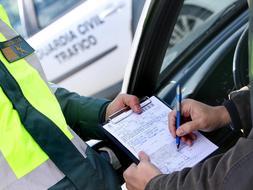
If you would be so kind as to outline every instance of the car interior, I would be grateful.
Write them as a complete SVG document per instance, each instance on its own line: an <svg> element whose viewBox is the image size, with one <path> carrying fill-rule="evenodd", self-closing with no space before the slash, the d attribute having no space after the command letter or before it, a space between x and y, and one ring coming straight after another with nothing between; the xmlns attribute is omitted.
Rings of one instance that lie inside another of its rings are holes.
<svg viewBox="0 0 253 190"><path fill-rule="evenodd" d="M160 75L154 91L151 93L157 96L165 102L172 108L175 106L175 97L176 89L175 80L181 83L183 87L183 98L191 98L213 106L220 105L227 99L230 92L239 89L248 84L248 29L247 25L248 19L248 14L245 3L244 9L234 16L230 15L228 19L221 24L213 25L211 29L206 33L194 44L186 49L187 52L182 52L171 62L175 65L170 65L162 71L160 71ZM244 134L240 131L233 131L229 125L220 129L210 133L202 133L213 142L219 146L219 149L211 155L221 153L226 151L235 144L238 139ZM134 81L129 88L129 92L137 95L142 94L142 87L146 85L142 80L137 77L133 77ZM108 143L117 153L123 166L121 172L132 162L124 153L108 141ZM153 72L155 68L151 68L147 69L149 74ZM167 59L166 54L162 59L164 62L172 59ZM144 93L149 92L144 87ZM138 72L142 74L144 71Z"/></svg>

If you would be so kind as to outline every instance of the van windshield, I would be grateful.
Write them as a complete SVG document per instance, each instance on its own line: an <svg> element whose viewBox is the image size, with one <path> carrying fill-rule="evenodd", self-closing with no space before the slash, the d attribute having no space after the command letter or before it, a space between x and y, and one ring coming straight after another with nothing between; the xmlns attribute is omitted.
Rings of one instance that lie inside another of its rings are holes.
<svg viewBox="0 0 253 190"><path fill-rule="evenodd" d="M86 1L84 0L68 0L63 2L62 0L34 0L34 3L35 11L38 21L40 29L41 28L43 28L54 21L55 20L60 16L61 16L74 7L81 2Z"/></svg>

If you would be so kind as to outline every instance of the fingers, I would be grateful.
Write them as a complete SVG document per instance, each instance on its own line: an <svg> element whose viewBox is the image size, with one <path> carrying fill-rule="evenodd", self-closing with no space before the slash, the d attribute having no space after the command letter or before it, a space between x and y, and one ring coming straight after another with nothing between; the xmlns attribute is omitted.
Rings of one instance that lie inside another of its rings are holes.
<svg viewBox="0 0 253 190"><path fill-rule="evenodd" d="M176 128L176 110L172 110L169 115L169 130L172 135L175 138L177 136L181 137L181 141L185 143L190 146L192 145L194 140L196 140L197 136L193 133L191 132L198 130L199 124L198 126L198 121L191 121L191 106L193 102L192 100L188 99L187 99L183 101L181 106L182 116L183 118L181 119L185 122L186 120L187 122L183 124L177 129Z"/></svg>
<svg viewBox="0 0 253 190"><path fill-rule="evenodd" d="M175 109L171 111L169 115L169 130L173 137L175 138L177 134L176 133L176 111ZM191 100L189 99L187 99L183 101L181 105L181 112L183 119L189 118L190 116L190 112L189 114L190 110L189 105L191 104ZM182 134L181 136L183 136Z"/></svg>
<svg viewBox="0 0 253 190"><path fill-rule="evenodd" d="M123 173L123 177L126 183L127 190L128 189L134 189L131 182L132 178L134 178L134 176L137 170L137 165L134 163L132 163Z"/></svg>
<svg viewBox="0 0 253 190"><path fill-rule="evenodd" d="M187 122L181 125L176 131L176 135L182 137L180 136L184 136L184 135L192 133L192 132L197 130L199 129L199 125L197 121L190 121L188 122Z"/></svg>
<svg viewBox="0 0 253 190"><path fill-rule="evenodd" d="M132 174L132 173L136 171L137 167L138 166L134 163L133 163L124 171L123 176L126 181L127 181L127 180Z"/></svg>
<svg viewBox="0 0 253 190"><path fill-rule="evenodd" d="M122 94L123 101L125 105L129 106L134 112L140 113L141 111L141 107L139 101L139 100L136 96L132 95Z"/></svg>
<svg viewBox="0 0 253 190"><path fill-rule="evenodd" d="M136 164L131 164L123 174L126 184L126 187L130 190L145 189L146 186L149 181L156 176L162 173L161 172L159 169L149 162L147 162L149 159L147 155L143 152L140 152L139 155L140 159L140 163L136 166Z"/></svg>
<svg viewBox="0 0 253 190"><path fill-rule="evenodd" d="M135 170L137 167L138 166L134 163L132 163L127 169L126 171L130 171ZM127 173L128 172L126 172L126 173Z"/></svg>
<svg viewBox="0 0 253 190"><path fill-rule="evenodd" d="M139 152L139 156L138 154L140 161L146 161L150 162L150 158L149 157L145 152L144 153L143 151Z"/></svg>
<svg viewBox="0 0 253 190"><path fill-rule="evenodd" d="M185 118L191 117L191 113L190 115L192 105L194 101L190 99L186 99L182 101L181 108L181 115Z"/></svg>
<svg viewBox="0 0 253 190"><path fill-rule="evenodd" d="M196 134L192 133L186 135L181 137L181 141L185 143L190 146L192 146L193 143L197 138Z"/></svg>
<svg viewBox="0 0 253 190"><path fill-rule="evenodd" d="M117 111L121 109L127 109L125 108L130 107L133 111L137 113L141 113L141 109L140 105L139 100L136 96L132 95L124 94L119 94L107 107L106 109L105 120L107 120L109 116L116 112Z"/></svg>
<svg viewBox="0 0 253 190"><path fill-rule="evenodd" d="M176 124L175 126L176 120L176 110L172 110L169 115L169 120L168 118L169 122L169 130L173 137L175 138L176 136Z"/></svg>

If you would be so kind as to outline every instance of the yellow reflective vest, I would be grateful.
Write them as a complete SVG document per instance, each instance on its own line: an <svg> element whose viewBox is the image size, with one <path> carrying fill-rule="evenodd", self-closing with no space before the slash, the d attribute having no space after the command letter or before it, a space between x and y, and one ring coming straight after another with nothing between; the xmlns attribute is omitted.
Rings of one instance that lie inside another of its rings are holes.
<svg viewBox="0 0 253 190"><path fill-rule="evenodd" d="M32 52L32 48L13 30L6 14L2 6L0 6L0 113L0 189L14 189L25 190L30 189L34 190L53 189L120 189L117 177L111 167L106 161L102 159L91 149L68 127L60 105L55 95L44 80L44 75L36 55ZM103 109L106 103L105 101L95 100L88 99L84 97L80 97L80 102L84 101L88 103L85 109L94 110L94 116ZM36 70L40 69L40 73ZM80 114L79 106L78 110Z"/></svg>

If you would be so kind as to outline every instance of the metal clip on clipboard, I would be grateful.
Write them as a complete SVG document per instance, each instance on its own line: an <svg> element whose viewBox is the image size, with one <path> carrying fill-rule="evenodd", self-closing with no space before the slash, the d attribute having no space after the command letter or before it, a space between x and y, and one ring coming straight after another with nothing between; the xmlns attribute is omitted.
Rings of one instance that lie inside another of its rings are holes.
<svg viewBox="0 0 253 190"><path fill-rule="evenodd" d="M133 113L134 113L130 108L130 107L126 106L128 107L125 107L116 112L109 116L108 122L110 122L114 124L116 124L129 116ZM141 102L140 104L141 108L143 108L151 103L151 101L149 97L147 97L143 98L140 102Z"/></svg>

